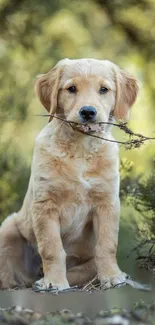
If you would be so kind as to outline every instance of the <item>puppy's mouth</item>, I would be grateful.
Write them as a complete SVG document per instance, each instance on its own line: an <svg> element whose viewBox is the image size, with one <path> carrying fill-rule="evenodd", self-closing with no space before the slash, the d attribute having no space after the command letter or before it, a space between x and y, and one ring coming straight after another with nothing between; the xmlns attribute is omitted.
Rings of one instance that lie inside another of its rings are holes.
<svg viewBox="0 0 155 325"><path fill-rule="evenodd" d="M104 129L104 125L99 123L87 123L83 124L77 124L75 128L76 129L79 131L83 132L84 133L99 133L103 131Z"/></svg>

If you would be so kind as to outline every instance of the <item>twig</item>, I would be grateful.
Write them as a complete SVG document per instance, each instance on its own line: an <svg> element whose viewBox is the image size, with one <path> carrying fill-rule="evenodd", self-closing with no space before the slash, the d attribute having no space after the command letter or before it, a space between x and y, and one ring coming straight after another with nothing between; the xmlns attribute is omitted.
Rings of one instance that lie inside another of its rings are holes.
<svg viewBox="0 0 155 325"><path fill-rule="evenodd" d="M137 133L135 133L127 127L127 123L119 123L119 124L111 122L93 122L93 125L99 125L97 126L105 125L109 125L117 127L124 131L127 134L131 137L137 137L136 139L132 139L127 141L122 141L109 139L99 136L98 135L83 131L83 130L76 128L76 130L89 136L104 140L109 142L121 144L126 146L126 149L138 148L141 145L146 141L151 140L155 140L155 137L151 137L145 136L141 134ZM65 119L57 115L53 114L38 114L34 116L37 116L52 117L60 120L66 123L67 123L74 129L73 125L77 126L83 126L87 127L87 124L83 123L79 123L74 121L68 120Z"/></svg>
<svg viewBox="0 0 155 325"><path fill-rule="evenodd" d="M83 290L88 290L86 289L90 290L90 286L92 288L93 285L94 287L94 283L98 280L98 276L96 275L94 278L83 287Z"/></svg>

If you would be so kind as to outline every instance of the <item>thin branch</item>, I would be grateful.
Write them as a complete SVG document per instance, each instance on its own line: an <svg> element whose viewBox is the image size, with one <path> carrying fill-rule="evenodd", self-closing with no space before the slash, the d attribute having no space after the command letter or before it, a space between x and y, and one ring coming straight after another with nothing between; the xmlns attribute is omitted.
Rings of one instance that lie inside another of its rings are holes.
<svg viewBox="0 0 155 325"><path fill-rule="evenodd" d="M131 137L136 137L136 139L132 139L127 141L121 141L109 139L99 136L95 134L90 133L78 128L78 126L84 126L85 128L88 127L89 129L89 125L88 124L75 122L76 121L67 120L57 115L51 114L38 114L34 116L37 116L52 117L60 120L66 123L67 123L74 129L73 125L77 126L76 130L89 136L104 140L109 142L121 144L126 146L126 149L138 148L141 145L146 141L151 140L155 140L155 137L151 137L145 136L141 134L137 133L135 133L127 127L127 123L119 123L119 124L111 122L93 122L93 125L101 126L104 125L109 125L117 127L123 131Z"/></svg>

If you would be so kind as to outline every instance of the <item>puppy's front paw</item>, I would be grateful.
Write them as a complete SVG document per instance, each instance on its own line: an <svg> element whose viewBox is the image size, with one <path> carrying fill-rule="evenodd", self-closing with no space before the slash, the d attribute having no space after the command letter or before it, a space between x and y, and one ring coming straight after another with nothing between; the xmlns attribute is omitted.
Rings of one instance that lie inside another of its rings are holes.
<svg viewBox="0 0 155 325"><path fill-rule="evenodd" d="M66 289L70 288L69 284L67 280L64 281L59 283L54 281L48 277L45 277L35 282L35 284L34 288L38 291L43 291L43 290L47 291L51 290L50 291L54 290L52 291L62 291Z"/></svg>
<svg viewBox="0 0 155 325"><path fill-rule="evenodd" d="M111 276L107 277L107 276L100 277L100 279L101 285L103 289L110 289L108 288L113 287L119 285L123 284L122 285L126 283L126 281L129 277L126 273L119 271L121 272L115 275L116 276Z"/></svg>

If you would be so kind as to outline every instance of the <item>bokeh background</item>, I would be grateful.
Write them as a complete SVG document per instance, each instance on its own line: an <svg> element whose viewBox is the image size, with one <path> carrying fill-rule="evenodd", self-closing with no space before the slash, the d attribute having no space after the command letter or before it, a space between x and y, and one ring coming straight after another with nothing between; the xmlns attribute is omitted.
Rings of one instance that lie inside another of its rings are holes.
<svg viewBox="0 0 155 325"><path fill-rule="evenodd" d="M34 86L36 75L47 72L59 60L66 57L71 58L81 58L86 57L111 60L136 76L140 83L140 90L138 98L132 110L129 124L133 131L140 132L145 135L155 136L155 25L155 0L117 0L113 1L107 0L28 0L0 0L0 217L1 221L10 213L19 209L21 205L27 188L35 136L48 121L45 117L38 117L34 115L45 112L34 93ZM122 205L119 253L122 257L124 252L130 249L140 238L150 238L154 237L155 187L154 156L155 152L155 142L151 141L137 149L127 150L120 148L121 162L120 166L121 176L121 197ZM124 133L114 131L117 139L124 140Z"/></svg>

